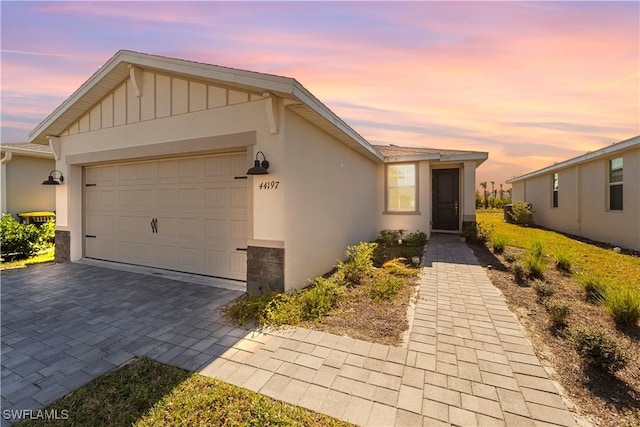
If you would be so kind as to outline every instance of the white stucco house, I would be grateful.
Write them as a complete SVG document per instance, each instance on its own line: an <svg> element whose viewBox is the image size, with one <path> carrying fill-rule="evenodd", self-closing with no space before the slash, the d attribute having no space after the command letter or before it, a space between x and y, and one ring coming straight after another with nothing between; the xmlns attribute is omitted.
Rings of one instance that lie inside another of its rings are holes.
<svg viewBox="0 0 640 427"><path fill-rule="evenodd" d="M248 290L288 290L304 286L308 279L329 271L348 245L373 239L382 228L401 228L412 231L459 230L464 221L474 221L475 170L489 155L485 152L373 146L311 94L295 79L128 51L119 51L29 134L31 143L50 145L56 157L56 168L64 173L64 184L56 187L56 255L59 261L93 258L246 281ZM247 174L255 162L269 174Z"/></svg>
<svg viewBox="0 0 640 427"><path fill-rule="evenodd" d="M49 146L37 144L21 143L1 143L0 148L0 166L1 196L0 209L1 213L8 213L16 217L17 213L36 211L55 211L55 193L53 187L41 185L55 167L54 156Z"/></svg>
<svg viewBox="0 0 640 427"><path fill-rule="evenodd" d="M630 249L640 250L640 135L600 149L506 181L512 184L514 201L525 201L532 204L534 212L534 222L547 228Z"/></svg>

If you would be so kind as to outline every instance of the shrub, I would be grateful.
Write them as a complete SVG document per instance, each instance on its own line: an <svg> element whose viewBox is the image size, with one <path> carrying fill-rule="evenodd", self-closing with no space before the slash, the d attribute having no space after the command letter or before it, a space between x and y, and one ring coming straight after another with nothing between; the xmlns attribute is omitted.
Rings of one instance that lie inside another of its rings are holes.
<svg viewBox="0 0 640 427"><path fill-rule="evenodd" d="M491 241L492 246L494 253L498 254L503 253L507 245L508 240L506 236L502 234L494 234Z"/></svg>
<svg viewBox="0 0 640 427"><path fill-rule="evenodd" d="M544 259L544 248L542 243L538 240L534 240L531 244L529 249L530 249L529 253L533 258Z"/></svg>
<svg viewBox="0 0 640 427"><path fill-rule="evenodd" d="M427 244L427 234L418 230L414 233L410 233L404 238L404 242L408 245L410 246L421 247Z"/></svg>
<svg viewBox="0 0 640 427"><path fill-rule="evenodd" d="M493 224L488 226L480 221L477 225L477 230L475 238L479 242L484 244L492 239L494 228Z"/></svg>
<svg viewBox="0 0 640 427"><path fill-rule="evenodd" d="M375 300L390 299L397 295L400 290L403 286L403 281L400 277L396 277L383 270L376 270L370 282L367 286L366 291L371 298Z"/></svg>
<svg viewBox="0 0 640 427"><path fill-rule="evenodd" d="M233 320L240 326L244 325L248 320L258 325L262 324L264 315L267 305L273 297L272 292L260 295L244 296L224 308L223 311L226 317Z"/></svg>
<svg viewBox="0 0 640 427"><path fill-rule="evenodd" d="M571 271L573 260L573 256L571 253L559 252L554 255L556 268L560 271L567 273L571 273Z"/></svg>
<svg viewBox="0 0 640 427"><path fill-rule="evenodd" d="M391 260L386 262L382 266L383 269L391 274L398 276L414 276L419 274L419 269L412 268L408 266L403 262L407 260L403 258L395 258Z"/></svg>
<svg viewBox="0 0 640 427"><path fill-rule="evenodd" d="M338 261L337 267L338 273L348 284L361 284L366 277L370 276L373 266L373 255L378 245L375 243L362 242L357 245L349 246L346 253L347 257L347 261Z"/></svg>
<svg viewBox="0 0 640 427"><path fill-rule="evenodd" d="M520 261L517 260L512 263L511 268L514 278L517 282L522 283L524 280L526 276L526 270L524 266Z"/></svg>
<svg viewBox="0 0 640 427"><path fill-rule="evenodd" d="M640 293L623 286L611 287L606 289L602 303L604 308L611 316L618 327L624 327L635 326L640 318Z"/></svg>
<svg viewBox="0 0 640 427"><path fill-rule="evenodd" d="M42 250L52 247L55 233L55 221L52 219L41 225L39 227L34 224L22 224L17 221L9 214L3 214L0 220L0 239L3 253L21 254L25 256L30 257Z"/></svg>
<svg viewBox="0 0 640 427"><path fill-rule="evenodd" d="M590 327L576 329L572 332L571 337L574 347L578 353L583 359L587 366L608 372L613 373L623 368L627 362L627 357L619 347L617 341L611 336L601 329L597 327L590 326Z"/></svg>
<svg viewBox="0 0 640 427"><path fill-rule="evenodd" d="M539 279L535 279L532 285L538 296L541 301L543 301L551 297L556 292L551 285Z"/></svg>
<svg viewBox="0 0 640 427"><path fill-rule="evenodd" d="M386 229L381 231L378 240L382 243L387 246L391 246L395 245L402 236L404 232L404 229L394 230L390 230Z"/></svg>
<svg viewBox="0 0 640 427"><path fill-rule="evenodd" d="M299 292L298 297L301 308L301 316L302 320L314 320L326 314L336 305L343 293L343 288L331 280L326 278L318 277L312 283L310 287Z"/></svg>
<svg viewBox="0 0 640 427"><path fill-rule="evenodd" d="M526 267L528 271L528 277L535 279L543 279L547 266L543 258L539 258L528 256L526 259Z"/></svg>
<svg viewBox="0 0 640 427"><path fill-rule="evenodd" d="M571 309L567 301L551 299L545 303L545 309L549 315L552 322L552 326L556 328L563 328L567 326L567 319L571 311Z"/></svg>
<svg viewBox="0 0 640 427"><path fill-rule="evenodd" d="M262 323L273 326L288 325L298 325L302 319L302 309L295 295L290 293L279 293L269 300L265 308L262 319Z"/></svg>
<svg viewBox="0 0 640 427"><path fill-rule="evenodd" d="M583 274L577 277L578 283L582 286L585 291L585 299L590 302L600 302L604 297L606 286L596 279L590 276Z"/></svg>
<svg viewBox="0 0 640 427"><path fill-rule="evenodd" d="M530 204L525 202L520 201L516 201L512 203L512 209L508 213L516 224L527 225L531 224L534 212L532 210Z"/></svg>
<svg viewBox="0 0 640 427"><path fill-rule="evenodd" d="M516 257L514 254L510 253L505 253L503 256L506 262L512 263L516 261Z"/></svg>

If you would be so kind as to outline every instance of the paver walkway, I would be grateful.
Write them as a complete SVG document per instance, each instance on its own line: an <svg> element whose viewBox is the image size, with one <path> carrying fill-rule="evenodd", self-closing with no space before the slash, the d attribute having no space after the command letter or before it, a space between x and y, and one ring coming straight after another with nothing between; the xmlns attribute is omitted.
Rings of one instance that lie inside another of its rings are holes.
<svg viewBox="0 0 640 427"><path fill-rule="evenodd" d="M147 355L162 362L201 372L273 397L361 425L383 426L452 425L526 426L531 425L575 426L574 420L538 360L517 321L469 249L452 236L433 235L429 243L410 337L407 348L392 347L305 329L263 333L224 325L217 310L240 292L85 265L65 264L2 273L2 409L36 410L137 355Z"/></svg>
<svg viewBox="0 0 640 427"><path fill-rule="evenodd" d="M515 316L508 309L499 291L493 286L471 250L454 236L434 235L429 242L422 274L418 301L407 348L392 347L301 328L266 334L253 333L236 342L229 351L203 369L201 373L301 406L361 425L382 426L454 425L459 426L533 426L550 425L575 426L576 422L541 365Z"/></svg>

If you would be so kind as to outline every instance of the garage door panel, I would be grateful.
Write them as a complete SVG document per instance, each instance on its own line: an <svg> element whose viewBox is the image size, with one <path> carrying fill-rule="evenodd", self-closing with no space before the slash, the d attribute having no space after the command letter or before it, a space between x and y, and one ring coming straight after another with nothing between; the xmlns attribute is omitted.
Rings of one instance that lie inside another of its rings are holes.
<svg viewBox="0 0 640 427"><path fill-rule="evenodd" d="M97 238L85 238L85 256L89 257L242 280L246 280L246 253L235 249L247 247L246 180L236 180L233 176L246 174L246 154L153 161L115 165L85 167L85 182L96 185L85 188L85 232ZM152 228L153 218L157 219Z"/></svg>

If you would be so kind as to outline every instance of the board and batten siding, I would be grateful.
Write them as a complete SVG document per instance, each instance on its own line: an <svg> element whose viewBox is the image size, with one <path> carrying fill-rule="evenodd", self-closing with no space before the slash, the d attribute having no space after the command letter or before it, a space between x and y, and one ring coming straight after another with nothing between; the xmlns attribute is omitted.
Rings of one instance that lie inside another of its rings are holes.
<svg viewBox="0 0 640 427"><path fill-rule="evenodd" d="M189 80L165 74L146 71L141 71L142 80L139 85L142 96L136 95L132 82L128 79L120 85L64 131L60 136L67 136L156 119L244 103L264 99L261 94L253 93L221 87L197 81Z"/></svg>

